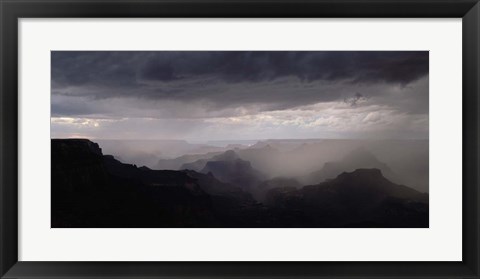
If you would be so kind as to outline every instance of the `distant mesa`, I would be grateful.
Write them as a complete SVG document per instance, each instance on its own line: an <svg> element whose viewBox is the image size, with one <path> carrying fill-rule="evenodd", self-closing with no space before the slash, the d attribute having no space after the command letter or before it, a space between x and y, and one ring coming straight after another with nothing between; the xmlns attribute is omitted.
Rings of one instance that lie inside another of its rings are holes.
<svg viewBox="0 0 480 279"><path fill-rule="evenodd" d="M239 159L239 157L237 153L235 151L231 150L227 150L227 151L219 155L213 157L212 160L219 161L231 161Z"/></svg>
<svg viewBox="0 0 480 279"><path fill-rule="evenodd" d="M225 148L228 150L242 149L247 148L248 148L248 145L240 144L228 144Z"/></svg>
<svg viewBox="0 0 480 279"><path fill-rule="evenodd" d="M322 169L318 171L312 173L305 177L301 179L304 183L309 184L313 184L321 182L330 179L334 178L343 172L355 170L361 168L373 168L378 169L387 177L392 180L399 180L392 170L384 163L379 161L373 154L364 148L357 148L346 155L341 161L333 162L329 162L325 163Z"/></svg>
<svg viewBox="0 0 480 279"><path fill-rule="evenodd" d="M312 222L321 227L362 227L366 226L379 227L428 227L428 194L422 193L405 186L394 184L384 177L379 169L358 169L354 171L342 173L335 178L315 185L305 186L298 190L293 187L275 188L266 193L266 205L285 210L285 212L302 212L303 218L313 218Z"/></svg>
<svg viewBox="0 0 480 279"><path fill-rule="evenodd" d="M230 150L218 156L213 157L212 160L207 161L200 173L210 173L221 181L229 183L248 190L260 183L265 177L265 176L251 166L250 162L240 159L235 152Z"/></svg>
<svg viewBox="0 0 480 279"><path fill-rule="evenodd" d="M183 169L200 170L203 166L198 167L194 165L188 165L194 162L199 161L203 159L207 159L212 157L224 153L222 152L211 152L203 154L189 154L185 155L172 159L163 159L159 160L154 169L164 169L179 170Z"/></svg>
<svg viewBox="0 0 480 279"><path fill-rule="evenodd" d="M181 169L185 169L198 171L202 171L205 167L208 162L213 161L232 161L240 158L239 157L238 155L235 151L231 150L228 150L224 152L213 156L209 158L200 159L193 162L184 164L179 168Z"/></svg>

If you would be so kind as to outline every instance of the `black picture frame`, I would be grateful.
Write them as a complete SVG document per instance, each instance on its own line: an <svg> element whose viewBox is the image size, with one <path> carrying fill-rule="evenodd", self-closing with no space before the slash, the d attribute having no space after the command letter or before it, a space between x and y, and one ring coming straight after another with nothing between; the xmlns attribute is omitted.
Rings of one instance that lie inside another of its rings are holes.
<svg viewBox="0 0 480 279"><path fill-rule="evenodd" d="M311 0L263 0L257 1L241 0L142 0L99 0L0 0L1 31L0 36L1 47L0 104L0 179L1 218L0 223L0 278L58 278L104 277L159 278L184 278L188 277L207 278L253 277L260 278L365 278L371 277L400 278L433 278L437 277L454 278L479 278L479 186L478 182L479 98L479 32L480 6L477 0ZM393 17L462 18L463 68L463 239L463 260L459 262L28 262L18 261L18 197L17 193L18 157L18 18L101 18L144 17L289 17L380 17L384 18Z"/></svg>

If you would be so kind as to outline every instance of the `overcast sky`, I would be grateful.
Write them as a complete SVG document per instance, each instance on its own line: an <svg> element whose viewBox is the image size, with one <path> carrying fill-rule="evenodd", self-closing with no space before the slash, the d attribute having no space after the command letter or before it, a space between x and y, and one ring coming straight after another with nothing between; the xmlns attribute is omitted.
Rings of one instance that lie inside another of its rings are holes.
<svg viewBox="0 0 480 279"><path fill-rule="evenodd" d="M164 51L149 52L137 51L127 52L53 51L52 56L52 137L86 137L94 139L183 139L192 141L285 138L365 138L428 139L428 84L429 60L428 52L394 51L353 52L311 51L275 52L215 51L184 52Z"/></svg>

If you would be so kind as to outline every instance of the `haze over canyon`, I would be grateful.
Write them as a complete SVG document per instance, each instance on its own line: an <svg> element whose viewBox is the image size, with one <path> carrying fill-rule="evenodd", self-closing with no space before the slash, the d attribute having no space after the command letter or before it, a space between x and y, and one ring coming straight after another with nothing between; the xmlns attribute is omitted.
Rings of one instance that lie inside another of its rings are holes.
<svg viewBox="0 0 480 279"><path fill-rule="evenodd" d="M51 109L52 163L52 227L104 227L247 228L272 228L429 227L429 53L425 51L52 51Z"/></svg>

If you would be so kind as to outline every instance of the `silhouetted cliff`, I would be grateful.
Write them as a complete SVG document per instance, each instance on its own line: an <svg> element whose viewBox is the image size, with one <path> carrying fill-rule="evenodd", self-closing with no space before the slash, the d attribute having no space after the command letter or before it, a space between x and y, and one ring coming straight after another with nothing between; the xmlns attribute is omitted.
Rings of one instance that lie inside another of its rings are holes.
<svg viewBox="0 0 480 279"><path fill-rule="evenodd" d="M204 191L198 183L199 177L191 177L188 172L174 171L158 171L119 162L111 156L103 156L97 144L93 143L88 140L52 140L52 227L210 227L223 226L223 221L219 217L211 196ZM212 183L220 183L213 178Z"/></svg>
<svg viewBox="0 0 480 279"><path fill-rule="evenodd" d="M218 161L208 161L203 168L203 173L192 170L156 170L123 163L108 155L104 155L97 144L85 139L53 139L52 144L52 214L52 227L234 227L242 228L255 227L428 227L428 194L423 194L405 186L395 184L386 179L378 169L358 169L349 173L342 173L335 178L316 185L302 186L294 179L280 178L263 181L260 173L253 169L249 162L238 158L234 151L221 154ZM252 197L252 193L264 204L260 203Z"/></svg>
<svg viewBox="0 0 480 279"><path fill-rule="evenodd" d="M384 178L380 170L376 169L358 169L349 173L343 173L335 178L316 185L306 186L298 190L292 187L276 188L269 191L266 197L266 204L281 211L284 215L293 212L301 212L301 217L307 219L313 226L324 227L428 227L428 194L422 193L405 186L395 184Z"/></svg>

